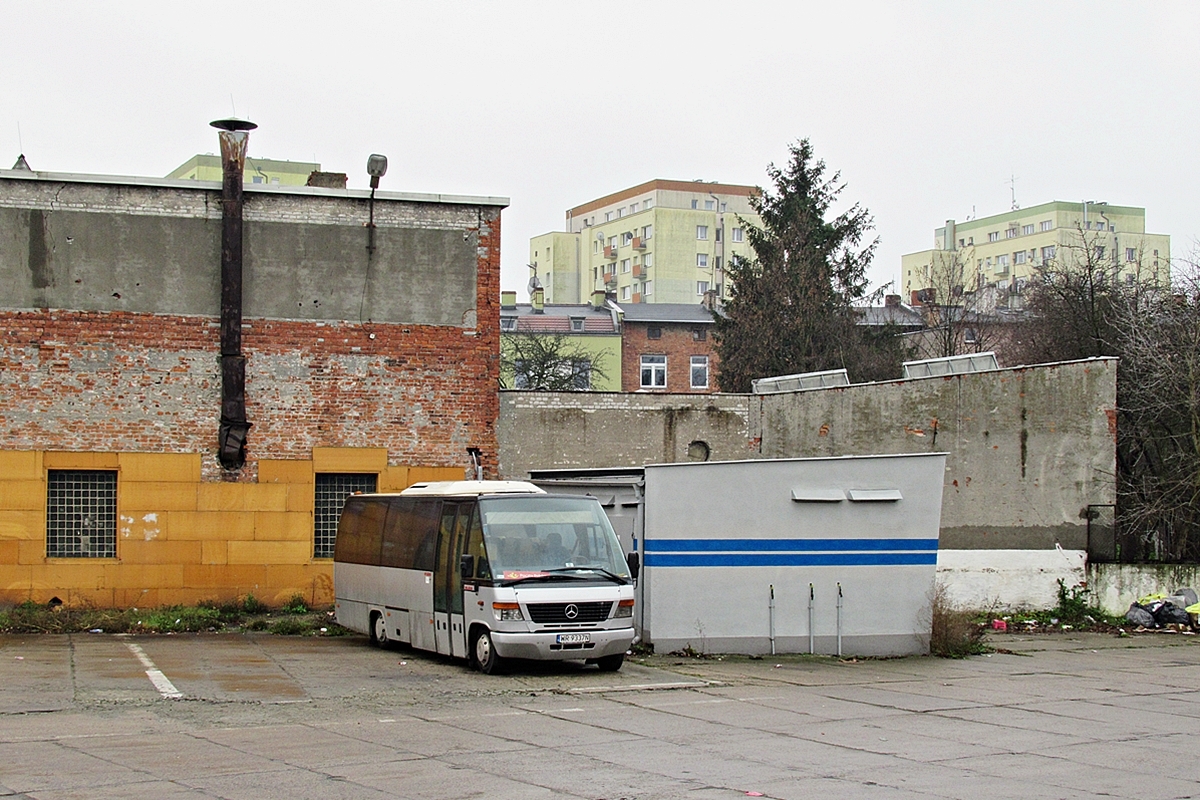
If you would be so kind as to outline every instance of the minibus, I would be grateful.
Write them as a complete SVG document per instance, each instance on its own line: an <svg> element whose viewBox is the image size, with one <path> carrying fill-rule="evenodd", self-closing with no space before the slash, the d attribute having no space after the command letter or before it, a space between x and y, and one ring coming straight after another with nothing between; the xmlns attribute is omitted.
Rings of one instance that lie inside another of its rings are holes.
<svg viewBox="0 0 1200 800"><path fill-rule="evenodd" d="M532 484L518 481L447 481L416 484L399 493L354 494L345 501L335 540L334 577L336 620L341 626L366 634L376 646L394 642L465 659L485 673L497 672L507 659L584 660L606 671L618 671L633 640L634 581L640 566L636 552L626 557L597 498L548 494Z"/></svg>

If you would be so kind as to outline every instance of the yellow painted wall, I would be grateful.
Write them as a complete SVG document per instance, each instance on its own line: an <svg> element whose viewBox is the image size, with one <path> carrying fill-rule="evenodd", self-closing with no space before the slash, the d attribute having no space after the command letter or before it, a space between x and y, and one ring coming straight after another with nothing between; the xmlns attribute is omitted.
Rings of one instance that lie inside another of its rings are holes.
<svg viewBox="0 0 1200 800"><path fill-rule="evenodd" d="M416 467L389 465L385 448L315 448L310 461L261 460L258 483L201 482L199 454L0 451L0 603L45 602L56 596L69 605L124 608L236 600L250 594L271 605L282 605L298 593L314 606L333 603L332 560L313 558L314 475L319 472L375 472L379 491L399 491L419 481L464 479L462 467ZM47 471L53 469L108 469L117 471L117 557L113 558L46 558L46 515Z"/></svg>

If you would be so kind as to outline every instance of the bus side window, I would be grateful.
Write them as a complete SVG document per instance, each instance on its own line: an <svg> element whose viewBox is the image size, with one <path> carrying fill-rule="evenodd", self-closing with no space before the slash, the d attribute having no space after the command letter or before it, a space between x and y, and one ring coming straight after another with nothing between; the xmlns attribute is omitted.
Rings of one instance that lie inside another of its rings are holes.
<svg viewBox="0 0 1200 800"><path fill-rule="evenodd" d="M464 552L469 555L473 556L475 566L474 577L481 580L487 580L492 578L491 570L483 537L481 517L477 507L474 511L466 545Z"/></svg>
<svg viewBox="0 0 1200 800"><path fill-rule="evenodd" d="M412 525L408 533L415 537L415 543L412 568L429 572L434 570L438 528L441 514L440 500L418 500L414 506Z"/></svg>

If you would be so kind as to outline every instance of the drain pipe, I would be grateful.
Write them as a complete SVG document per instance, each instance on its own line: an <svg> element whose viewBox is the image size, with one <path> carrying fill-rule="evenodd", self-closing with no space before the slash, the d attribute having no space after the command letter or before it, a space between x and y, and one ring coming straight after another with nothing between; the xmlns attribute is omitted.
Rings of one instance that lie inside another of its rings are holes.
<svg viewBox="0 0 1200 800"><path fill-rule="evenodd" d="M808 601L808 626L809 648L809 655L815 654L815 641L813 624L814 614L814 600L815 596L814 585L810 582L810 593Z"/></svg>
<svg viewBox="0 0 1200 800"><path fill-rule="evenodd" d="M842 658L842 621L843 595L841 583L837 582L837 611L836 615L837 621L837 657Z"/></svg>
<svg viewBox="0 0 1200 800"><path fill-rule="evenodd" d="M218 434L218 459L226 470L238 470L244 465L247 433L251 425L246 419L245 404L245 361L241 348L243 251L242 247L243 217L243 176L249 132L258 126L248 120L225 119L212 122L211 126L219 130L223 172L222 203L221 293L220 335L222 388L221 397L221 413Z"/></svg>
<svg viewBox="0 0 1200 800"><path fill-rule="evenodd" d="M769 586L769 627L770 649L770 654L774 656L776 653L775 614L775 597L774 588L773 584Z"/></svg>

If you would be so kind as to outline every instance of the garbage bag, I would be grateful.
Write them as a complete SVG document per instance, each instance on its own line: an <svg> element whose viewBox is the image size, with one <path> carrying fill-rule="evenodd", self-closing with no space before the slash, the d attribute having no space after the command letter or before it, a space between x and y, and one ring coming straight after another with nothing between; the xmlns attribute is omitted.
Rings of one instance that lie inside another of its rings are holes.
<svg viewBox="0 0 1200 800"><path fill-rule="evenodd" d="M1186 610L1169 602L1164 602L1152 613L1154 620L1161 625L1172 624L1177 624L1186 625L1190 624L1190 618Z"/></svg>
<svg viewBox="0 0 1200 800"><path fill-rule="evenodd" d="M1200 602L1189 606L1185 609L1189 614L1196 615L1200 615Z"/></svg>
<svg viewBox="0 0 1200 800"><path fill-rule="evenodd" d="M1185 608L1196 604L1200 599L1195 590L1191 588L1178 588L1173 593L1173 595L1185 597L1186 601L1183 605Z"/></svg>
<svg viewBox="0 0 1200 800"><path fill-rule="evenodd" d="M1144 607L1149 607L1153 602L1165 599L1168 596L1164 593L1159 592L1146 595L1137 599L1137 604L1138 604Z"/></svg>
<svg viewBox="0 0 1200 800"><path fill-rule="evenodd" d="M1135 602L1130 607L1125 616L1126 620L1133 625L1137 626L1150 628L1157 627L1154 616L1146 608Z"/></svg>

